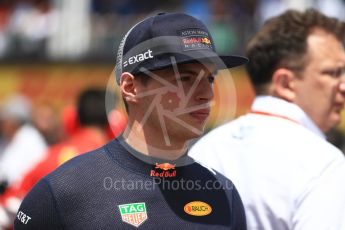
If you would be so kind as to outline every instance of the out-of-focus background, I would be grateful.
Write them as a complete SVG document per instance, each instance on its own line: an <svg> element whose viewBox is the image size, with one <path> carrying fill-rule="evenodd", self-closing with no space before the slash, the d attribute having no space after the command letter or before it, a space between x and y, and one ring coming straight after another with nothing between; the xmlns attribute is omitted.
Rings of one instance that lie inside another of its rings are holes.
<svg viewBox="0 0 345 230"><path fill-rule="evenodd" d="M290 8L303 9L310 7L316 8L328 15L345 20L345 0L163 0L0 0L0 229L10 229L21 200L35 182L70 158L99 146L120 133L126 125L126 119L118 90L115 86L113 70L115 66L117 48L124 34L136 23L149 15L161 12L186 12L202 20L208 27L214 39L218 53L243 55L246 42L265 20ZM231 73L224 71L220 72L215 84L215 105L207 126L208 130L247 112L254 97L254 93L243 67L231 69ZM345 114L344 122L327 136L333 143L343 150L345 145ZM107 89L115 93L107 102L108 107L115 106L114 110L108 111L108 122L103 123L107 116L102 106L95 109L95 103L104 104L102 93L96 89Z"/></svg>
<svg viewBox="0 0 345 230"><path fill-rule="evenodd" d="M222 54L243 54L245 43L253 33L267 18L280 13L289 8L304 9L308 7L314 7L331 16L345 19L345 0L188 0L183 1L173 0L24 0L0 0L0 106L5 103L11 96L19 94L29 100L31 104L31 118L36 126L48 135L48 144L57 142L61 137L62 115L67 107L74 104L79 93L84 89L91 87L105 88L112 76L112 71L115 65L117 48L122 37L128 29L138 21L151 14L162 11L179 11L186 12L202 20L210 29L215 41L217 51ZM223 100L229 96L229 92L221 91L217 97L223 99L217 105L220 109L221 116L213 117L208 125L209 129L235 117L227 112L230 108L235 108L235 116L242 114L247 110L253 99L254 95L243 67L232 70L232 80L236 88L236 100ZM345 123L342 123L333 138L340 146L342 142L342 133L345 128ZM226 84L229 79L227 75L219 79L219 85Z"/></svg>
<svg viewBox="0 0 345 230"><path fill-rule="evenodd" d="M0 0L0 230L10 229L22 198L39 179L72 157L96 148L120 133L126 125L126 118L118 90L115 86L113 70L115 66L117 48L126 31L140 20L152 14L160 12L186 12L202 20L208 27L214 39L218 53L243 55L246 42L257 29L267 18L279 14L289 8L302 9L310 7L316 8L328 15L345 20L345 0L154 0ZM220 72L215 84L215 105L207 126L208 130L247 112L254 97L254 93L243 67L231 69L231 73L224 71ZM343 151L345 144L345 113L343 121L339 127L328 135L329 139ZM108 122L104 106L95 106L105 104L103 95L106 88L115 93L107 103L108 107L115 106L114 110L108 111Z"/></svg>

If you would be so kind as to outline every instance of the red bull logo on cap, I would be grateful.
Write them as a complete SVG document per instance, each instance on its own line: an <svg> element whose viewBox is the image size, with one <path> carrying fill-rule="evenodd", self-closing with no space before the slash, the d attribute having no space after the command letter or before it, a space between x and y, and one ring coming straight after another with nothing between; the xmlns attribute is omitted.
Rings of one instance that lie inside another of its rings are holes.
<svg viewBox="0 0 345 230"><path fill-rule="evenodd" d="M189 29L181 31L182 42L183 46L182 47L184 51L190 50L207 49L211 49L213 48L211 40L209 34L205 31L198 29Z"/></svg>

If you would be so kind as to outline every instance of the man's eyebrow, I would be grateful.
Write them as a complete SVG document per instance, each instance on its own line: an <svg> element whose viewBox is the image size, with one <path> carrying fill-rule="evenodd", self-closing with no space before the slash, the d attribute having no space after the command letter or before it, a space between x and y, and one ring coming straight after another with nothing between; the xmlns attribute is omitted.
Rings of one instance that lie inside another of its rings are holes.
<svg viewBox="0 0 345 230"><path fill-rule="evenodd" d="M189 74L194 75L198 75L198 72L193 70L188 69L184 69L182 68L178 70L180 72L178 73Z"/></svg>
<svg viewBox="0 0 345 230"><path fill-rule="evenodd" d="M200 71L196 71L188 69L181 68L178 70L181 75L182 73L185 74L197 75L199 74L201 70ZM218 70L216 70L210 73L212 75L216 75L218 74Z"/></svg>

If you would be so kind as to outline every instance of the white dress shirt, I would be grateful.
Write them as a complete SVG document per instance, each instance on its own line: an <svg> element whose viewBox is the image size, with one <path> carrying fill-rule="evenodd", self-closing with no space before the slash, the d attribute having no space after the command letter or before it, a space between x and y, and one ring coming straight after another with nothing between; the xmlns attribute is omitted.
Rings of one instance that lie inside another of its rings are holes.
<svg viewBox="0 0 345 230"><path fill-rule="evenodd" d="M252 112L213 130L198 141L189 152L192 157L222 173L233 181L240 194L246 210L248 229L277 230L289 229L300 230L338 230L345 229L345 158L339 150L325 140L325 136L307 115L296 105L277 98L266 96L261 96L256 98L252 106Z"/></svg>

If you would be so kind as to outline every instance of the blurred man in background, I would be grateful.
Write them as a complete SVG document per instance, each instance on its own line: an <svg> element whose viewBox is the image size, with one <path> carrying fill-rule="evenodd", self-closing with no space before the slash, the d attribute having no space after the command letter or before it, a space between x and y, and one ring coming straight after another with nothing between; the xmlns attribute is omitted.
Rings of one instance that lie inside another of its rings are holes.
<svg viewBox="0 0 345 230"><path fill-rule="evenodd" d="M257 94L250 113L211 132L199 141L191 150L192 156L233 179L244 202L249 229L275 230L298 229L308 230L345 229L345 159L341 152L325 140L324 133L339 124L345 100L345 53L343 44L345 36L345 23L333 18L329 18L315 10L308 10L304 12L290 10L279 16L268 20L256 35L252 38L247 47L247 55L250 60L247 69Z"/></svg>
<svg viewBox="0 0 345 230"><path fill-rule="evenodd" d="M41 134L31 123L31 104L28 98L22 95L14 95L7 100L0 109L0 117L2 129L2 134L4 145L3 151L0 155L0 176L1 180L6 182L10 185L22 178L25 173L35 164L44 157L47 146L43 136Z"/></svg>
<svg viewBox="0 0 345 230"><path fill-rule="evenodd" d="M38 130L43 136L47 144L50 146L59 142L62 141L64 135L64 131L60 121L59 112L52 104L53 103L45 102L44 103L40 103L36 104L33 108L32 117L32 122Z"/></svg>

